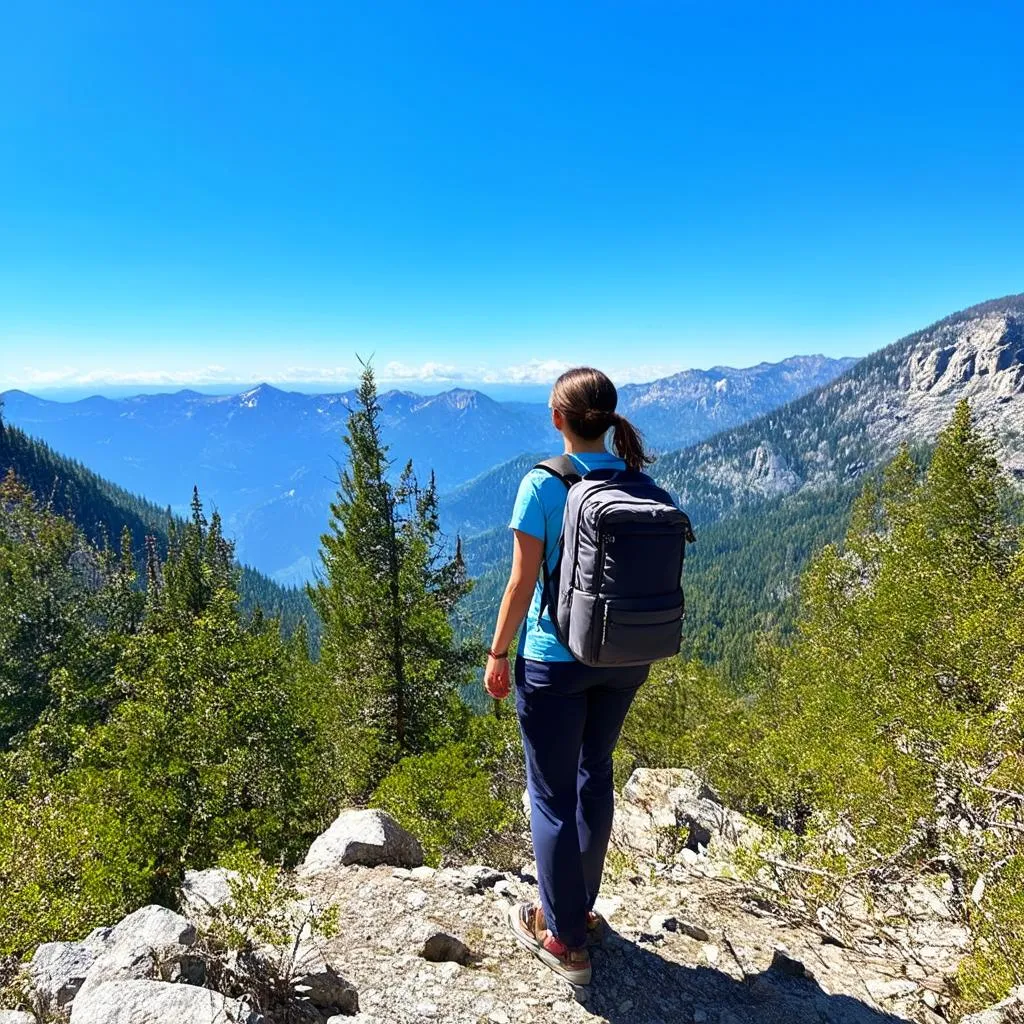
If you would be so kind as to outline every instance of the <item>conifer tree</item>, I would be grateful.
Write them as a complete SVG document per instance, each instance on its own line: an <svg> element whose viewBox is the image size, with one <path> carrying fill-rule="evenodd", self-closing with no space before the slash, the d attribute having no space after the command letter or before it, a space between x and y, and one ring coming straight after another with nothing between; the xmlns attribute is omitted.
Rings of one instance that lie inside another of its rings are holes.
<svg viewBox="0 0 1024 1024"><path fill-rule="evenodd" d="M428 750L444 740L458 711L457 688L466 681L470 652L455 641L448 614L469 588L460 553L451 558L443 552L435 480L421 488L409 463L393 483L387 446L382 439L378 398L372 367L365 365L361 378L357 406L350 416L344 441L348 451L348 463L341 473L327 532L321 538L322 575L309 592L323 623L321 666L330 686L335 688L339 712L346 730L345 755L353 793L367 793L399 757Z"/></svg>

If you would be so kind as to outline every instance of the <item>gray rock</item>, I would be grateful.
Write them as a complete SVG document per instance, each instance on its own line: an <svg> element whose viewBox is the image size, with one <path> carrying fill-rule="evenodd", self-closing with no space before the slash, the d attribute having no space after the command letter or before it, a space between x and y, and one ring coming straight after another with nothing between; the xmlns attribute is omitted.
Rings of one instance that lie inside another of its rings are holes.
<svg viewBox="0 0 1024 1024"><path fill-rule="evenodd" d="M113 927L97 927L90 932L82 941L84 945L94 949L98 952L103 950L108 947L113 930Z"/></svg>
<svg viewBox="0 0 1024 1024"><path fill-rule="evenodd" d="M919 987L917 983L908 979L894 979L890 980L876 979L869 979L866 983L866 987L872 998L878 1002L908 995L917 991Z"/></svg>
<svg viewBox="0 0 1024 1024"><path fill-rule="evenodd" d="M147 905L129 915L112 928L107 938L108 947L116 945L163 947L176 944L187 946L194 944L196 937L195 927L183 916L167 908L155 905Z"/></svg>
<svg viewBox="0 0 1024 1024"><path fill-rule="evenodd" d="M661 912L649 916L647 930L652 933L656 934L664 931L677 932L679 925L677 918L673 915Z"/></svg>
<svg viewBox="0 0 1024 1024"><path fill-rule="evenodd" d="M302 875L311 876L326 874L339 867L354 864L373 866L384 864L400 867L415 868L423 864L423 851L418 841L401 827L391 816L380 810L349 810L343 812L326 831L313 842L300 869Z"/></svg>
<svg viewBox="0 0 1024 1024"><path fill-rule="evenodd" d="M628 780L616 805L613 839L618 848L641 856L662 859L684 856L688 863L696 863L696 857L708 850L719 857L729 855L741 846L750 844L762 838L764 832L756 824L737 812L722 806L716 793L690 769L674 769L637 769Z"/></svg>
<svg viewBox="0 0 1024 1024"><path fill-rule="evenodd" d="M703 943L710 942L711 937L709 932L701 926L695 923L685 920L677 920L677 930L681 933L695 940Z"/></svg>
<svg viewBox="0 0 1024 1024"><path fill-rule="evenodd" d="M36 1024L36 1019L34 1015L26 1011L16 1010L0 1010L0 1024Z"/></svg>
<svg viewBox="0 0 1024 1024"><path fill-rule="evenodd" d="M1018 1024L1024 1020L1024 986L1016 990L1006 999L1001 1002L978 1013L962 1018L961 1024Z"/></svg>
<svg viewBox="0 0 1024 1024"><path fill-rule="evenodd" d="M212 868L201 871L187 871L180 892L182 907L187 913L196 918L207 916L231 902L232 898L231 882L238 879L238 873L221 868Z"/></svg>
<svg viewBox="0 0 1024 1024"><path fill-rule="evenodd" d="M177 943L162 946L142 945L131 945L126 941L111 947L97 957L90 969L81 988L81 994L106 982L129 980L152 980L172 982L184 981L191 984L203 984L205 980L205 961L190 952L190 947Z"/></svg>
<svg viewBox="0 0 1024 1024"><path fill-rule="evenodd" d="M263 1018L250 1010L240 1001L210 990L188 985L179 985L147 980L106 981L79 994L72 1005L71 1024L262 1024Z"/></svg>
<svg viewBox="0 0 1024 1024"><path fill-rule="evenodd" d="M87 975L97 958L96 948L83 942L51 942L40 945L35 952L28 966L28 973L33 987L44 1006L58 1008L66 1006L72 1001L83 985Z"/></svg>
<svg viewBox="0 0 1024 1024"><path fill-rule="evenodd" d="M80 988L82 994L107 982L135 980L187 981L195 984L205 980L205 963L189 952L196 939L195 927L183 916L164 907L149 904L130 914L110 930L105 939L105 948L93 961Z"/></svg>
<svg viewBox="0 0 1024 1024"><path fill-rule="evenodd" d="M292 971L292 989L297 998L309 1002L324 1015L351 1015L359 1012L358 992L354 985L338 972L316 943L309 943L299 948Z"/></svg>
<svg viewBox="0 0 1024 1024"><path fill-rule="evenodd" d="M475 864L466 866L461 869L463 875L476 889L481 891L492 888L500 881L505 879L504 873L486 865Z"/></svg>
<svg viewBox="0 0 1024 1024"><path fill-rule="evenodd" d="M469 963L471 956L469 948L458 938L440 929L428 925L419 931L415 941L415 948L417 955L430 962L436 963L451 962L464 965Z"/></svg>

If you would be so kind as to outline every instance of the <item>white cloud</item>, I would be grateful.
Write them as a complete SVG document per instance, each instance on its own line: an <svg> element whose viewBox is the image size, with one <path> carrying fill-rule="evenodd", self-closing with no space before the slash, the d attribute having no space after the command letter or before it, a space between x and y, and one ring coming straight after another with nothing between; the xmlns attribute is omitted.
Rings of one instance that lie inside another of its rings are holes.
<svg viewBox="0 0 1024 1024"><path fill-rule="evenodd" d="M384 367L376 372L377 377L383 381L406 381L448 383L467 379L465 372L453 365L434 362L427 362L417 366L392 361L387 363Z"/></svg>
<svg viewBox="0 0 1024 1024"><path fill-rule="evenodd" d="M521 384L550 384L571 365L567 362L556 360L542 360L536 359L525 363L506 367L504 370L482 369L476 379L486 383Z"/></svg>
<svg viewBox="0 0 1024 1024"><path fill-rule="evenodd" d="M306 366L229 368L216 362L204 366L174 370L96 368L87 370L71 365L44 368L28 366L0 380L0 388L48 388L104 386L180 387L263 382L280 385L295 383L351 386L358 378L359 366ZM377 377L383 383L409 383L445 385L459 384L548 385L573 364L558 359L534 359L502 368L478 365L462 367L437 361L414 364L390 361L377 369ZM603 367L618 384L650 381L679 372L679 364L640 364Z"/></svg>

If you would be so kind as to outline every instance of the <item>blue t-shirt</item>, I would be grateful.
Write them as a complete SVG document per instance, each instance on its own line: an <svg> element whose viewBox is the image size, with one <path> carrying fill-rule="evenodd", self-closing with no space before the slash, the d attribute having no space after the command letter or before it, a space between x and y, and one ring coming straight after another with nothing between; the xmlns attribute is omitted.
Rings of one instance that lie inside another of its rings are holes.
<svg viewBox="0 0 1024 1024"><path fill-rule="evenodd" d="M558 555L558 545L568 490L563 482L544 470L534 468L523 479L519 487L510 522L510 528L544 541L546 558L550 571L556 567ZM519 654L529 660L548 662L574 661L572 654L558 639L548 610L540 617L543 583L540 577L520 636ZM625 469L624 460L604 450L604 452L570 454L581 474L598 469Z"/></svg>

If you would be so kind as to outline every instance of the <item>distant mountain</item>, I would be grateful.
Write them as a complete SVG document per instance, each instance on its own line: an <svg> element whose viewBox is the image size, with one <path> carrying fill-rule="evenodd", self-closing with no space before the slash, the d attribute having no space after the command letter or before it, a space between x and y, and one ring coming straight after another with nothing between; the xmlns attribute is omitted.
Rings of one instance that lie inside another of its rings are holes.
<svg viewBox="0 0 1024 1024"><path fill-rule="evenodd" d="M1024 483L1024 294L986 302L956 313L869 356L832 383L772 413L659 460L656 476L676 493L696 521L714 519L744 505L770 497L852 480L893 455L902 441L930 442L948 421L958 400L968 399L979 423L999 440L1003 466Z"/></svg>
<svg viewBox="0 0 1024 1024"><path fill-rule="evenodd" d="M227 533L236 539L239 556L289 584L309 577L337 484L337 462L344 454L342 438L356 392L316 395L286 392L265 384L232 396L207 396L190 390L114 400L96 397L69 403L43 400L16 390L3 395L7 419L132 491L144 493L183 512L194 484L221 511ZM422 475L435 471L440 487L451 487L520 452L543 445L551 430L544 405L506 407L476 391L456 389L431 397L393 390L380 396L382 429L398 470L412 457Z"/></svg>
<svg viewBox="0 0 1024 1024"><path fill-rule="evenodd" d="M0 417L0 479L11 471L42 500L47 501L56 512L71 519L94 544L101 545L107 540L117 547L124 527L131 531L136 562L141 572L146 535L154 536L161 554L166 554L170 511L113 484L92 472L80 463L59 454L46 444L30 437L23 431L6 423ZM316 615L305 593L300 590L282 587L248 566L241 566L241 595L243 607L250 611L259 606L267 615L280 618L287 633L304 620L314 640L319 631Z"/></svg>
<svg viewBox="0 0 1024 1024"><path fill-rule="evenodd" d="M189 390L111 399L96 396L73 402L55 402L12 390L3 395L8 419L121 486L185 513L193 484L221 512L227 533L236 539L239 557L287 584L310 578L337 481L337 461L344 456L342 437L356 393L312 394L289 392L264 384L233 395L208 395ZM498 402L474 390L455 389L429 396L394 390L380 395L382 429L398 471L411 458L421 476L434 472L442 492L455 491L464 483L524 452L554 450L557 440L545 403ZM623 387L623 407L660 447L699 437L789 397L839 370L847 361L800 356L780 364L737 370L691 371L645 385ZM445 524L462 531L470 520L450 515L456 501L445 501Z"/></svg>
<svg viewBox="0 0 1024 1024"><path fill-rule="evenodd" d="M721 430L736 426L783 405L835 379L858 362L852 358L831 359L821 355L791 357L778 363L764 363L745 369L717 366L707 370L689 370L646 384L630 384L619 388L619 410L637 423L651 446L661 451L687 446Z"/></svg>

